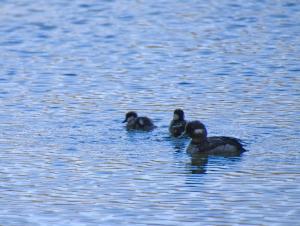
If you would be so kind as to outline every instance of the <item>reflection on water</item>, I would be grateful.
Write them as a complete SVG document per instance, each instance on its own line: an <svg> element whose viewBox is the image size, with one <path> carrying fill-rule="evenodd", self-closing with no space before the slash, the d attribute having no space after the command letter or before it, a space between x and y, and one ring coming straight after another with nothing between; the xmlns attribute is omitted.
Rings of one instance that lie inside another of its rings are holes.
<svg viewBox="0 0 300 226"><path fill-rule="evenodd" d="M113 1L54 0L50 2L28 0L4 1L0 4L0 185L0 225L197 225L201 222L206 225L298 225L300 210L299 180L300 90L299 74L300 40L300 6L297 1L222 1L125 1ZM205 156L189 156L184 152L189 139L176 140L169 137L168 126L175 108L185 109L187 120L200 120L206 125L210 136L219 135L239 137L246 142L248 151L239 157ZM158 128L150 133L127 132L121 122L128 110L134 110L153 119Z"/></svg>
<svg viewBox="0 0 300 226"><path fill-rule="evenodd" d="M212 155L208 155L204 153L194 153L193 155L192 153L190 160L192 161L186 165L192 174L202 174L206 173L208 165L213 165L214 168L218 168L223 166L230 167L234 167L233 163L234 163L241 160L242 156L228 156Z"/></svg>
<svg viewBox="0 0 300 226"><path fill-rule="evenodd" d="M192 174L201 174L206 172L206 168L208 161L208 155L199 154L195 154L191 156L191 163L189 164L188 165Z"/></svg>

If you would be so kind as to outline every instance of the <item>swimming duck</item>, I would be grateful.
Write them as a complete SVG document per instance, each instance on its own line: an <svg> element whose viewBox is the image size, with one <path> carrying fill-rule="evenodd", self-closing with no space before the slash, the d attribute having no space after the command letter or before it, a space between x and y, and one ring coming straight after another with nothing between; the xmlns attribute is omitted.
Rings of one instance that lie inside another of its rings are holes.
<svg viewBox="0 0 300 226"><path fill-rule="evenodd" d="M184 118L184 111L181 109L175 109L173 115L173 119L170 123L169 127L169 131L172 136L177 137L181 136L184 133L186 124L187 122Z"/></svg>
<svg viewBox="0 0 300 226"><path fill-rule="evenodd" d="M221 155L238 155L245 151L246 151L241 143L239 139L231 137L221 136L207 137L207 131L205 125L199 121L191 121L186 125L185 132L192 139L186 151L191 154L196 153L201 153Z"/></svg>
<svg viewBox="0 0 300 226"><path fill-rule="evenodd" d="M154 124L153 124L152 120L147 117L138 117L137 113L133 111L131 111L127 113L124 121L123 122L123 123L127 122L126 128L129 130L138 130L149 131L155 128Z"/></svg>

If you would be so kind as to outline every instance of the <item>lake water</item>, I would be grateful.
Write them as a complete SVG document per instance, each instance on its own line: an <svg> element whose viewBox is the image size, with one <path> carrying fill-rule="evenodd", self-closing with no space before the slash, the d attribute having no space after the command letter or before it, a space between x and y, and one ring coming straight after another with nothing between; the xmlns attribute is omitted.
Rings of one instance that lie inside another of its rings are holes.
<svg viewBox="0 0 300 226"><path fill-rule="evenodd" d="M300 121L300 5L298 0L280 1L255 0L249 1L211 0L207 1L153 0L93 0L54 0L50 1L36 0L0 0L0 226L70 225L217 225L299 225L300 215L300 157L299 153ZM233 136L243 139L249 151L238 157L227 158L214 156L204 159L190 157L184 152L189 140L177 140L169 138L167 129L174 109L179 107L183 108L188 119L198 119L207 125L209 135L222 135ZM154 132L127 132L121 122L128 110L135 110L142 115L151 116L158 127Z"/></svg>

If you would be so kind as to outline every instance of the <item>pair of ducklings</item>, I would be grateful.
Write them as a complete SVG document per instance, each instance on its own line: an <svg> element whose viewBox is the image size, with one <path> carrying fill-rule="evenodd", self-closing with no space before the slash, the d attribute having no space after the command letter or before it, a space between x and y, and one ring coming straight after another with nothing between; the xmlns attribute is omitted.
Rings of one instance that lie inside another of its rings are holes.
<svg viewBox="0 0 300 226"><path fill-rule="evenodd" d="M219 136L207 137L207 130L204 124L197 120L193 121L186 121L184 115L184 111L181 109L176 109L173 114L173 118L169 126L169 132L173 137L180 138L186 136L186 135L191 138L191 140L187 148L187 152L191 154L197 153L218 154L240 154L245 151L245 150L239 139L232 137L223 136ZM136 130L151 131L156 127L151 119L147 117L138 117L137 112L131 111L126 114L125 121L124 119L123 123L127 122L126 128L129 130Z"/></svg>

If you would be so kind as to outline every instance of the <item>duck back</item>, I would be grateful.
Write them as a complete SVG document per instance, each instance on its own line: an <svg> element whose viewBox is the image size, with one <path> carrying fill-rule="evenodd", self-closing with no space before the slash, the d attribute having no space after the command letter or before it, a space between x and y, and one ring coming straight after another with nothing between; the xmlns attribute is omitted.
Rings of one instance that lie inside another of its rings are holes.
<svg viewBox="0 0 300 226"><path fill-rule="evenodd" d="M155 127L152 121L152 120L147 117L140 117L136 118L133 122L127 124L127 129L134 130L141 130L148 131L154 129Z"/></svg>
<svg viewBox="0 0 300 226"><path fill-rule="evenodd" d="M227 154L233 153L231 154L238 153L236 154L244 152L245 150L242 145L240 140L236 138L223 136L217 136L215 137L208 137L207 140L208 145L207 146L208 151L212 154L225 153L223 154L229 153Z"/></svg>
<svg viewBox="0 0 300 226"><path fill-rule="evenodd" d="M220 136L216 136L214 137L208 137L206 141L200 144L195 144L191 142L187 149L187 152L191 154L196 153L205 153L215 155L238 155L246 151L243 147L240 140L236 138L230 137Z"/></svg>

